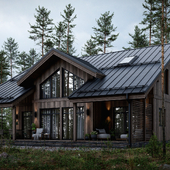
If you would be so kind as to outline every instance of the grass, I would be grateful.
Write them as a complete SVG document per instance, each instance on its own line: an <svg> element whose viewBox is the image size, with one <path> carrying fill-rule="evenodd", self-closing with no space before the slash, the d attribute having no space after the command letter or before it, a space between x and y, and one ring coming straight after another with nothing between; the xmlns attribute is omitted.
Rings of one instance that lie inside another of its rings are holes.
<svg viewBox="0 0 170 170"><path fill-rule="evenodd" d="M167 152L166 157L164 160L161 152L153 158L152 156L148 154L146 148L122 149L115 149L107 148L109 149L104 148L98 151L94 150L87 150L87 148L83 147L78 150L64 150L60 149L56 151L48 151L44 149L32 149L28 148L24 149L21 149L14 147L9 146L5 148L0 146L0 153L5 152L9 155L6 159L0 157L0 169L31 169L29 170L45 169L74 170L78 170L82 169L85 170L89 169L98 170L108 170L112 169L119 170L131 169L138 170L143 170L144 168L147 170L158 169L165 163L170 165L170 144L167 144Z"/></svg>

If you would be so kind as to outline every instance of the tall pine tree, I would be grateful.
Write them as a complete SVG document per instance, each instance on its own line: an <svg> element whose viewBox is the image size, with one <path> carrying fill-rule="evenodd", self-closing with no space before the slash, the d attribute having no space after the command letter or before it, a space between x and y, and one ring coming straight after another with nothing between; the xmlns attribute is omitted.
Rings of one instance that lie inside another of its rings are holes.
<svg viewBox="0 0 170 170"><path fill-rule="evenodd" d="M142 14L146 17L142 20L141 24L146 25L145 29L144 27L143 30L144 31L149 30L149 45L153 44L152 43L152 39L154 30L153 29L155 25L156 21L155 20L155 12L156 8L155 7L156 3L155 0L145 0L145 3L142 4L145 9L144 13Z"/></svg>
<svg viewBox="0 0 170 170"><path fill-rule="evenodd" d="M117 38L119 34L113 34L113 32L115 32L117 27L113 27L112 20L112 19L114 15L114 13L110 14L110 12L109 11L102 14L101 13L101 17L97 20L97 23L98 27L93 27L94 33L96 35L91 37L95 40L95 41L99 47L99 50L100 50L104 53L106 53L106 48L113 47L112 42L114 42ZM103 47L103 49L101 48L100 47Z"/></svg>
<svg viewBox="0 0 170 170"><path fill-rule="evenodd" d="M0 84L1 84L6 81L7 81L7 76L10 75L9 70L9 65L7 59L6 54L4 50L1 50L0 53Z"/></svg>
<svg viewBox="0 0 170 170"><path fill-rule="evenodd" d="M13 75L13 68L16 68L15 63L16 58L18 55L18 43L14 41L16 40L14 39L10 37L9 39L8 37L6 42L4 42L4 46L3 46L5 53L6 51L7 58L10 64L10 71L11 69L10 74L12 79Z"/></svg>
<svg viewBox="0 0 170 170"><path fill-rule="evenodd" d="M22 72L29 68L30 66L30 59L27 53L23 51L23 52L18 55L16 59L16 63L20 71L18 73Z"/></svg>
<svg viewBox="0 0 170 170"><path fill-rule="evenodd" d="M129 36L133 39L133 41L129 41L128 44L132 45L128 48L123 48L125 49L136 48L145 47L149 45L149 43L147 39L147 37L138 26L135 26L134 33L135 34L130 34L129 32Z"/></svg>
<svg viewBox="0 0 170 170"><path fill-rule="evenodd" d="M40 58L41 57L37 54L35 49L33 48L31 49L30 49L29 53L30 63L30 67L36 63Z"/></svg>
<svg viewBox="0 0 170 170"><path fill-rule="evenodd" d="M35 25L31 25L30 23L30 28L33 30L29 31L27 31L31 34L29 38L35 41L38 41L37 45L40 45L42 50L42 58L44 54L44 45L45 47L44 43L50 36L51 38L51 34L53 30L52 24L53 26L53 19L51 19L50 20L49 15L51 11L49 11L43 7L38 6L38 9L36 8L37 15L34 15L34 16L36 20L36 21Z"/></svg>
<svg viewBox="0 0 170 170"><path fill-rule="evenodd" d="M98 49L96 48L97 46L93 40L92 39L88 40L82 49L82 51L83 51L86 53L82 55L84 56L89 56L98 54Z"/></svg>
<svg viewBox="0 0 170 170"><path fill-rule="evenodd" d="M64 37L66 33L66 28L67 28L65 24L63 22L59 22L57 26L55 26L54 31L55 29L55 34L53 36L53 40L55 47L56 45L59 50L61 49L62 42L63 44Z"/></svg>
<svg viewBox="0 0 170 170"><path fill-rule="evenodd" d="M74 37L72 33L72 29L77 25L71 23L78 17L75 15L74 14L75 8L72 7L71 4L68 4L66 7L65 11L64 9L64 14L61 14L62 18L63 16L64 21L63 21L66 26L67 32L62 45L62 50L69 54L71 54L71 55L75 53L76 51L74 47L73 48Z"/></svg>

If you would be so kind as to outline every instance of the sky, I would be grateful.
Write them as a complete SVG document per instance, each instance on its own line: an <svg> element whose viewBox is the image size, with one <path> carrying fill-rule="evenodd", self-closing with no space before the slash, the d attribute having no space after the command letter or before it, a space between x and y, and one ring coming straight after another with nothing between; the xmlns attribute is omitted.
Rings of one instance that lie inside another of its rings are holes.
<svg viewBox="0 0 170 170"><path fill-rule="evenodd" d="M144 2L144 0L28 0L0 0L0 51L3 47L4 41L7 41L7 38L12 37L18 43L20 52L25 51L28 53L31 48L36 48L37 52L41 52L41 47L37 46L35 42L29 38L30 33L27 30L31 30L29 23L34 26L35 22L34 14L35 15L37 14L35 10L38 6L42 7L43 6L47 9L51 11L49 16L55 24L63 20L60 14L62 13L66 5L71 4L75 9L74 13L78 17L74 20L74 24L77 26L73 29L73 33L75 37L74 45L77 51L73 54L80 57L83 53L82 48L86 42L86 41L90 39L91 35L94 35L92 27L97 27L96 21L101 15L107 11L114 12L114 16L112 20L113 25L117 28L115 33L119 33L118 39L112 43L114 47L108 48L106 52L117 51L122 50L122 47L129 47L128 42L132 40L128 33L133 34L135 25L137 25L141 28L143 27L140 23L144 17L143 15L144 9L142 5Z"/></svg>

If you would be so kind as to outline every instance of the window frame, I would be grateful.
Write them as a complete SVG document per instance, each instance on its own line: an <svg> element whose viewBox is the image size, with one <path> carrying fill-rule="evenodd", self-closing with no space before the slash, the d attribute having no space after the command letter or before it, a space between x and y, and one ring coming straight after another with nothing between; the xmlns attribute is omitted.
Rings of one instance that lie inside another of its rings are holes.
<svg viewBox="0 0 170 170"><path fill-rule="evenodd" d="M52 97L52 79L53 75L54 75L59 71L60 72L60 76L59 80L61 81L61 75L60 68L58 69L51 75L40 84L40 99L49 99L60 98L60 92L61 88L60 85L60 81L59 84L59 89L60 87L59 93L59 95L58 93L59 97ZM48 98L43 98L42 91L42 85L47 81L49 80L50 82L50 97Z"/></svg>

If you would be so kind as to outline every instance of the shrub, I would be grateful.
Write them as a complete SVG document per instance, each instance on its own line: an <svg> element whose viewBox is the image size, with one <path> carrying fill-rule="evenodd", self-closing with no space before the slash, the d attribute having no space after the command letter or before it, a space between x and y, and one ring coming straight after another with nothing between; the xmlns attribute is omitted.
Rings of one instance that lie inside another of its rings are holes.
<svg viewBox="0 0 170 170"><path fill-rule="evenodd" d="M156 135L154 134L153 134L149 141L148 145L146 147L147 152L153 156L151 157L158 156L160 154L161 148L161 144L158 140Z"/></svg>

